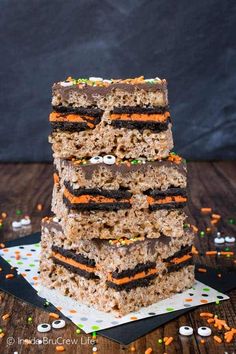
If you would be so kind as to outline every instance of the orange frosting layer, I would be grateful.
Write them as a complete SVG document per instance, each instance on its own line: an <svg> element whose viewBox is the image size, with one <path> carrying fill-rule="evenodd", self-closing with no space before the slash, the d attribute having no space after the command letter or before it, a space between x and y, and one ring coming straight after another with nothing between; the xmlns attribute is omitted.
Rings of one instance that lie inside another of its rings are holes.
<svg viewBox="0 0 236 354"><path fill-rule="evenodd" d="M113 198L109 198L102 196L97 196L87 195L75 196L72 194L66 189L64 191L64 196L73 204L77 204L96 203L112 203L117 202L117 200ZM128 199L121 199L123 200L119 200L119 202L130 202L130 200Z"/></svg>
<svg viewBox="0 0 236 354"><path fill-rule="evenodd" d="M111 120L124 120L133 121L149 121L162 122L166 122L169 117L170 117L170 113L168 112L163 113L165 114L146 114L140 113L125 114L127 113L121 114L111 114L110 117Z"/></svg>
<svg viewBox="0 0 236 354"><path fill-rule="evenodd" d="M93 120L96 118L84 115L82 116L78 114L63 114L56 112L51 112L49 116L49 121L52 122L62 122L81 123L85 123L91 128L95 127L94 126L94 124L90 122L87 121L89 120Z"/></svg>
<svg viewBox="0 0 236 354"><path fill-rule="evenodd" d="M172 259L170 262L170 263L179 264L188 260L192 258L192 255L190 254L186 254L188 255L184 255L181 257Z"/></svg>
<svg viewBox="0 0 236 354"><path fill-rule="evenodd" d="M55 252L52 252L53 257L63 262L72 266L88 272L94 272L96 269L96 267L88 266L74 260L70 258L64 256L59 253Z"/></svg>
<svg viewBox="0 0 236 354"><path fill-rule="evenodd" d="M53 175L54 184L59 184L59 178L58 174L54 172Z"/></svg>
<svg viewBox="0 0 236 354"><path fill-rule="evenodd" d="M152 205L153 204L162 204L175 203L180 203L187 202L187 198L182 196L167 196L161 199L156 199L150 196L148 196L147 199L148 203Z"/></svg>
<svg viewBox="0 0 236 354"><path fill-rule="evenodd" d="M111 274L108 274L108 280L118 285L120 285L131 282L132 281L144 278L146 277L157 273L157 269L156 268L152 268L146 272L143 271L143 272L138 273L133 276L129 277L126 277L118 279L112 277Z"/></svg>

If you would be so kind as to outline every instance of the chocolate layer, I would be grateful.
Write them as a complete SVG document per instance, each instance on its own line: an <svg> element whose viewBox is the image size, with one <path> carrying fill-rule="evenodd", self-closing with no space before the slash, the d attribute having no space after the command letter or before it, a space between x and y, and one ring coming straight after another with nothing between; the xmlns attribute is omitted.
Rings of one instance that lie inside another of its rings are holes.
<svg viewBox="0 0 236 354"><path fill-rule="evenodd" d="M111 125L117 128L121 128L134 129L141 130L148 129L153 131L157 133L160 132L165 131L168 129L169 125L171 122L170 118L166 120L166 122L145 121L141 121L123 120L112 120Z"/></svg>
<svg viewBox="0 0 236 354"><path fill-rule="evenodd" d="M186 196L187 192L186 193L186 189L180 188L171 187L165 190L151 189L150 189L144 192L145 195L151 196L155 198L169 196L178 196L176 195Z"/></svg>
<svg viewBox="0 0 236 354"><path fill-rule="evenodd" d="M131 198L132 194L126 190L122 189L116 190L110 190L94 188L90 189L86 188L82 188L74 189L70 182L66 181L64 183L65 186L68 190L71 193L75 196L79 196L84 195L86 194L95 196L100 195L109 198L114 198L118 200L121 199L128 198L126 199Z"/></svg>
<svg viewBox="0 0 236 354"><path fill-rule="evenodd" d="M111 113L118 114L130 114L135 113L154 114L162 114L168 111L169 106L163 106L165 107L159 106L155 107L151 107L145 106L147 107L139 106L125 106L121 107L114 107Z"/></svg>
<svg viewBox="0 0 236 354"><path fill-rule="evenodd" d="M54 131L60 130L63 131L75 132L83 131L87 129L89 129L88 124L84 122L77 123L71 122L52 122L50 123L53 130Z"/></svg>
<svg viewBox="0 0 236 354"><path fill-rule="evenodd" d="M100 211L98 210L105 211L117 211L121 209L127 209L131 208L131 203L125 202L104 203L81 203L77 204L75 203L71 203L67 198L63 197L63 201L66 206L73 210L73 209L79 211Z"/></svg>
<svg viewBox="0 0 236 354"><path fill-rule="evenodd" d="M70 271L83 277L87 279L99 279L99 278L96 274L92 272L88 272L79 268L72 266L62 261L57 259L54 257L52 257L55 264L58 264L64 267Z"/></svg>
<svg viewBox="0 0 236 354"><path fill-rule="evenodd" d="M155 268L156 264L157 263L152 262L148 262L146 263L138 264L132 269L127 269L121 272L116 271L111 273L112 277L112 278L119 279L126 277L131 277L138 273L143 272L145 272L151 268Z"/></svg>
<svg viewBox="0 0 236 354"><path fill-rule="evenodd" d="M96 265L95 261L92 259L90 259L81 254L77 254L73 251L65 249L64 248L53 245L52 246L52 251L55 252L56 252L64 256L82 264L87 265L91 267L95 267Z"/></svg>
<svg viewBox="0 0 236 354"><path fill-rule="evenodd" d="M172 202L174 203L158 204L153 204L149 206L150 211L160 210L163 209L167 210L174 209L178 209L183 208L185 207L187 203L178 203Z"/></svg>
<svg viewBox="0 0 236 354"><path fill-rule="evenodd" d="M98 118L102 118L101 117L103 113L103 110L102 110L97 107L75 107L69 106L65 107L61 105L57 106L53 106L53 110L57 112L64 113L73 113L77 114L90 116Z"/></svg>
<svg viewBox="0 0 236 354"><path fill-rule="evenodd" d="M129 283L121 284L119 285L109 281L106 282L107 286L112 288L116 290L116 291L120 291L124 290L128 292L132 289L134 288L141 287L147 287L150 285L151 281L157 277L157 275L150 275L144 278L131 281Z"/></svg>

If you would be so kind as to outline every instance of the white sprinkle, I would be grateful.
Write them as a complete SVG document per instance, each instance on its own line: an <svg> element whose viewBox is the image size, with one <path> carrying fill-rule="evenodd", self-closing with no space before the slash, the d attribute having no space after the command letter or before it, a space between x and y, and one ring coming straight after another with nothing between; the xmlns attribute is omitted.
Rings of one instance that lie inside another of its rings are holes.
<svg viewBox="0 0 236 354"><path fill-rule="evenodd" d="M37 342L40 346L43 342L41 339L38 339Z"/></svg>
<svg viewBox="0 0 236 354"><path fill-rule="evenodd" d="M22 226L21 221L13 221L12 223L12 227L15 228L20 228Z"/></svg>
<svg viewBox="0 0 236 354"><path fill-rule="evenodd" d="M22 226L27 226L31 224L31 222L30 218L22 218L24 219L20 219L22 220L20 221Z"/></svg>
<svg viewBox="0 0 236 354"><path fill-rule="evenodd" d="M109 83L109 85L112 81L113 80L104 79L103 82L105 83Z"/></svg>
<svg viewBox="0 0 236 354"><path fill-rule="evenodd" d="M193 334L193 328L189 326L181 326L179 329L179 333L184 336L189 336Z"/></svg>
<svg viewBox="0 0 236 354"><path fill-rule="evenodd" d="M216 236L219 237L221 237L221 232L217 232Z"/></svg>
<svg viewBox="0 0 236 354"><path fill-rule="evenodd" d="M223 244L225 241L224 237L216 237L215 239L214 237L214 242L217 244Z"/></svg>
<svg viewBox="0 0 236 354"><path fill-rule="evenodd" d="M234 243L235 241L235 237L231 236L226 236L225 239L226 242L229 243Z"/></svg>
<svg viewBox="0 0 236 354"><path fill-rule="evenodd" d="M95 77L89 77L89 80L95 82L103 81L103 78Z"/></svg>
<svg viewBox="0 0 236 354"><path fill-rule="evenodd" d="M97 352L97 347L94 347L92 348L93 352Z"/></svg>
<svg viewBox="0 0 236 354"><path fill-rule="evenodd" d="M52 222L57 222L55 223L59 222L59 217L58 219L55 215L52 220L54 221Z"/></svg>
<svg viewBox="0 0 236 354"><path fill-rule="evenodd" d="M209 336L211 335L212 331L209 327L206 327L202 326L204 327L199 327L198 329L198 333L199 335L204 337Z"/></svg>
<svg viewBox="0 0 236 354"><path fill-rule="evenodd" d="M68 82L64 81L65 82L60 82L60 85L64 87L68 87L73 85L73 82L71 81Z"/></svg>
<svg viewBox="0 0 236 354"><path fill-rule="evenodd" d="M105 155L103 158L103 162L106 164L111 165L115 164L116 159L115 156L111 155Z"/></svg>

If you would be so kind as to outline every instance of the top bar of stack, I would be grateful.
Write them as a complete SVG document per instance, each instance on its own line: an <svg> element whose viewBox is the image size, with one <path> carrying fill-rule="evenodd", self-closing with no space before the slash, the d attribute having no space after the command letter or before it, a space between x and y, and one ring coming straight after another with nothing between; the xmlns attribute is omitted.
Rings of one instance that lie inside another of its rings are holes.
<svg viewBox="0 0 236 354"><path fill-rule="evenodd" d="M112 154L119 160L124 159L136 159L144 156L147 160L155 160L167 157L173 146L170 116L168 109L167 85L166 80L154 79L146 80L142 77L136 79L116 80L102 80L95 78L74 80L70 78L66 81L54 84L52 103L54 111L49 117L54 130L51 139L53 145L54 157L65 158L75 157L79 159L97 155Z"/></svg>

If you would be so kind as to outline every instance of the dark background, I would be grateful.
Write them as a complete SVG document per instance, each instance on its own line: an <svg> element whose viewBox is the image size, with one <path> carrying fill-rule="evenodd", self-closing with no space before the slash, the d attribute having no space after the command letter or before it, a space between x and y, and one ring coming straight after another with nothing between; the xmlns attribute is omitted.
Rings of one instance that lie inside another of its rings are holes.
<svg viewBox="0 0 236 354"><path fill-rule="evenodd" d="M49 133L48 115L50 111L51 87L53 82L62 80L71 75L75 77L97 76L106 78L129 77L144 75L148 78L157 76L168 79L171 111L174 124L175 150L189 159L236 159L236 47L235 43L236 29L236 0L222 0L75 0L0 0L0 25L0 85L1 89L0 102L1 117L0 132L0 161L51 161L51 150L46 138Z"/></svg>

